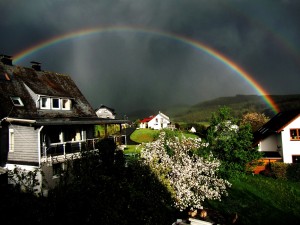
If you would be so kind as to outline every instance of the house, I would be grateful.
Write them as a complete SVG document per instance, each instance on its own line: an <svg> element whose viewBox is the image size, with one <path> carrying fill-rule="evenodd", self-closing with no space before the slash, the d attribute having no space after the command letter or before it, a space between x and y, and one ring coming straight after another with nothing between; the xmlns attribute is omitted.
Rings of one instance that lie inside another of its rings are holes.
<svg viewBox="0 0 300 225"><path fill-rule="evenodd" d="M169 117L164 114L160 112L155 116L151 116L147 118L142 119L140 122L140 128L150 128L159 130L160 129L167 128L169 126L170 122L170 121Z"/></svg>
<svg viewBox="0 0 300 225"><path fill-rule="evenodd" d="M196 129L192 126L190 130L189 131L189 132L194 133L196 133Z"/></svg>
<svg viewBox="0 0 300 225"><path fill-rule="evenodd" d="M79 157L79 152L83 149L95 149L95 143L99 137L95 137L94 130L95 125L119 124L121 130L121 124L125 122L121 120L98 118L95 111L84 96L71 78L67 75L42 70L39 63L33 62L32 68L21 67L13 65L11 57L2 55L0 58L0 167L10 170L17 166L28 171L38 169L44 173L49 188L53 187L56 183L58 178L57 173L62 169L64 169L66 160ZM40 176L40 183L42 186L42 179Z"/></svg>
<svg viewBox="0 0 300 225"><path fill-rule="evenodd" d="M115 110L104 105L102 103L101 106L95 110L96 114L99 118L102 118L115 119L115 114L116 116Z"/></svg>
<svg viewBox="0 0 300 225"><path fill-rule="evenodd" d="M263 152L264 156L262 160L265 165L271 162L277 161L281 161L285 163L300 163L300 110L292 110L290 111L284 111L279 113L272 118L265 124L254 133L254 146L257 146L259 151ZM264 166L263 166L257 170L264 170ZM260 171L256 171L257 174Z"/></svg>

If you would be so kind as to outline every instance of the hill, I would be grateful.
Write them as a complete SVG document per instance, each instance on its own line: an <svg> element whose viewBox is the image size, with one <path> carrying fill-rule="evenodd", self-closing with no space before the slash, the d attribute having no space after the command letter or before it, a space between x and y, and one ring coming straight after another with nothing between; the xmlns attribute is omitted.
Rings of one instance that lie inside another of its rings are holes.
<svg viewBox="0 0 300 225"><path fill-rule="evenodd" d="M212 113L217 111L219 107L226 106L231 108L235 116L240 116L247 112L259 112L264 114L269 117L273 117L275 114L271 107L264 100L263 96L259 95L237 95L235 96L220 97L209 101L204 101L194 105L185 105L183 104L170 107L155 109L157 108L148 109L132 112L128 114L129 118L133 121L137 119L141 119L156 114L160 111L169 116L172 122L183 122L187 123L200 122L207 122L210 120ZM270 95L270 96L281 111L293 109L300 109L300 94L296 94L294 95Z"/></svg>
<svg viewBox="0 0 300 225"><path fill-rule="evenodd" d="M180 107L171 107L163 110L169 116L173 122L206 122L210 120L212 113L217 111L219 107L226 106L231 108L235 116L240 116L247 112L257 112L264 113L266 116L271 117L275 115L272 109L264 100L262 96L256 95L235 95L237 96L223 97L217 98L209 101L205 101L192 106ZM270 96L281 111L293 109L300 109L300 94L298 95L270 95Z"/></svg>

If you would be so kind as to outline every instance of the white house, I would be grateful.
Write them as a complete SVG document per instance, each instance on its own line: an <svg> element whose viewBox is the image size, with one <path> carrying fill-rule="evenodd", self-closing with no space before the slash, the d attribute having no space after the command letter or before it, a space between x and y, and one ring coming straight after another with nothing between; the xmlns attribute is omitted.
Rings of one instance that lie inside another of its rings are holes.
<svg viewBox="0 0 300 225"><path fill-rule="evenodd" d="M140 128L150 128L159 130L160 129L167 128L170 123L170 121L169 117L164 114L160 112L155 116L151 116L140 121Z"/></svg>
<svg viewBox="0 0 300 225"><path fill-rule="evenodd" d="M96 114L99 118L104 118L115 119L115 110L104 105L101 105L100 107L95 110Z"/></svg>
<svg viewBox="0 0 300 225"><path fill-rule="evenodd" d="M270 161L282 161L285 163L300 163L300 110L295 110L291 111L281 112L276 115L264 125L260 129L254 133L254 145L258 146L258 150L264 153L264 158Z"/></svg>

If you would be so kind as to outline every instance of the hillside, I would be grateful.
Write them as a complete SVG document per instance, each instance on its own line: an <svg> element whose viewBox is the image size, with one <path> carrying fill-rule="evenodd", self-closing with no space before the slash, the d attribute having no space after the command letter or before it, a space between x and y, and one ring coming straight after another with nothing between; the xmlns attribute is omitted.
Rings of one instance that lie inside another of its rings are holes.
<svg viewBox="0 0 300 225"><path fill-rule="evenodd" d="M240 116L246 112L260 112L265 114L266 116L271 117L275 114L270 107L263 99L262 96L254 95L235 95L237 96L226 97L222 97L214 99L209 101L205 101L192 106L180 107L181 108L176 107L172 108L164 109L165 114L169 115L173 122L205 122L210 120L212 113L217 111L219 107L226 106L230 107L233 111L233 115ZM293 109L300 109L300 95L272 95L270 96L281 111Z"/></svg>
<svg viewBox="0 0 300 225"><path fill-rule="evenodd" d="M271 117L275 114L270 107L264 100L262 96L258 95L238 95L234 96L222 97L207 101L201 102L197 104L193 105L185 105L183 104L165 108L158 108L146 109L129 113L128 114L129 118L133 121L137 119L141 119L156 114L160 111L169 116L172 122L184 122L188 123L197 122L207 122L210 120L212 113L217 111L220 108L218 107L227 106L231 108L235 116L240 116L247 112L260 112L265 114L266 116ZM295 95L269 95L274 101L281 111L292 109L300 109L300 94Z"/></svg>

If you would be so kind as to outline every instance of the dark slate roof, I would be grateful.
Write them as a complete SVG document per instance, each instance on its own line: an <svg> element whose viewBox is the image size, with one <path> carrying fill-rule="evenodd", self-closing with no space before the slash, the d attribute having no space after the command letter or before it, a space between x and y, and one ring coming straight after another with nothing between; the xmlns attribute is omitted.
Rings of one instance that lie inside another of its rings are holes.
<svg viewBox="0 0 300 225"><path fill-rule="evenodd" d="M267 137L272 134L279 133L283 130L285 126L286 126L290 123L300 115L300 111L298 108L297 110L293 110L280 112L277 114L272 118L265 124L254 133L254 144L256 144L261 140Z"/></svg>
<svg viewBox="0 0 300 225"><path fill-rule="evenodd" d="M80 118L84 117L91 118L98 118L94 110L74 82L68 75L47 71L36 71L35 69L11 65L7 65L1 62L0 63L0 119L7 117L25 119L31 119L38 120L36 119L67 118ZM72 110L43 110L37 109L35 101L31 96L26 86L30 88L35 94L49 96L64 97L72 99ZM10 97L20 97L25 106L14 106Z"/></svg>

